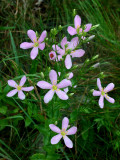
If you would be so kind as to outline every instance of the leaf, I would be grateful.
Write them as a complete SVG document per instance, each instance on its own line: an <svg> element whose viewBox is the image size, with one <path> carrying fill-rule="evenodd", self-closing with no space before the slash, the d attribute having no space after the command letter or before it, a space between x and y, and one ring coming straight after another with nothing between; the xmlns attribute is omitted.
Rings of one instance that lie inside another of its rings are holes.
<svg viewBox="0 0 120 160"><path fill-rule="evenodd" d="M8 108L6 106L2 106L1 108L0 106L0 113L4 115L6 114Z"/></svg>
<svg viewBox="0 0 120 160"><path fill-rule="evenodd" d="M26 118L25 123L25 127L27 127L31 124L31 120L28 118Z"/></svg>
<svg viewBox="0 0 120 160"><path fill-rule="evenodd" d="M30 157L30 160L46 160L45 155L46 154L41 153L37 153L35 154Z"/></svg>

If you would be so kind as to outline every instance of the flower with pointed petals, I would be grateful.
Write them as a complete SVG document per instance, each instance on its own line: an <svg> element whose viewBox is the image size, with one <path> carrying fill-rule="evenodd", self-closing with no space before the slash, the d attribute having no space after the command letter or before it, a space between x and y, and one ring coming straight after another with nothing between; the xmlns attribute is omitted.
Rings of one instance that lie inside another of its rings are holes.
<svg viewBox="0 0 120 160"><path fill-rule="evenodd" d="M25 98L25 93L24 95L23 91L30 91L34 89L34 87L33 86L27 87L23 87L23 86L26 81L26 76L23 76L20 81L19 85L13 80L8 80L8 85L16 89L13 90L11 91L7 94L7 97L11 97L14 96L18 91L18 97L22 100L26 99Z"/></svg>
<svg viewBox="0 0 120 160"><path fill-rule="evenodd" d="M27 33L28 37L30 38L32 42L24 42L20 44L20 48L25 49L33 48L31 51L30 56L32 60L34 60L38 54L38 49L43 50L45 48L45 44L44 40L46 36L47 32L45 31L44 30L39 38L37 37L35 32L32 30L28 30Z"/></svg>
<svg viewBox="0 0 120 160"><path fill-rule="evenodd" d="M74 19L74 24L75 28L74 28L70 26L69 26L67 30L70 35L74 35L78 34L82 32L87 32L91 29L92 25L93 24L86 24L85 27L84 31L81 27L80 29L81 25L81 19L79 15L76 15Z"/></svg>
<svg viewBox="0 0 120 160"><path fill-rule="evenodd" d="M59 98L63 100L67 100L68 98L67 94L63 91L59 89L64 88L71 85L71 81L66 79L64 79L60 82L57 84L57 75L56 71L52 70L51 70L49 74L49 78L50 78L52 84L49 83L45 81L39 81L37 84L37 86L43 89L50 89L46 94L44 97L44 102L47 103L51 100L52 100L54 93L56 93Z"/></svg>
<svg viewBox="0 0 120 160"><path fill-rule="evenodd" d="M67 130L69 122L69 119L66 117L64 117L62 121L62 129L61 130L56 126L54 124L50 124L49 126L52 131L58 133L58 134L51 139L51 144L57 144L60 140L62 137L63 137L65 145L69 148L73 148L73 144L71 140L69 139L67 135L74 135L77 131L77 127L74 126Z"/></svg>
<svg viewBox="0 0 120 160"><path fill-rule="evenodd" d="M75 50L75 49L79 43L78 37L73 38L70 42L67 41L67 37L64 37L61 42L61 47L63 48L58 47L60 46L54 45L53 44L54 51L56 47L56 49L57 53L59 54L58 57L59 55L58 59L61 59L64 55L65 57L65 65L67 69L70 69L72 66L72 62L71 58L78 57L82 57L84 55L85 51L82 49Z"/></svg>
<svg viewBox="0 0 120 160"><path fill-rule="evenodd" d="M106 88L102 88L100 79L98 77L97 79L97 85L99 89L99 91L94 90L93 92L93 96L100 96L99 100L99 104L100 108L103 108L104 106L104 96L105 98L105 99L111 103L114 103L115 101L113 98L109 97L107 93L112 90L113 90L114 86L114 84L112 83L108 84Z"/></svg>

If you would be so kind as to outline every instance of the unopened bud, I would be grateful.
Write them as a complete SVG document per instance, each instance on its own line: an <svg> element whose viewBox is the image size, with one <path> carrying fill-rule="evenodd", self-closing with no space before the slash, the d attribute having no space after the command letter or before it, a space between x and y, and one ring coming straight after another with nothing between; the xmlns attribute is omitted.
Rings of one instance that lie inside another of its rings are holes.
<svg viewBox="0 0 120 160"><path fill-rule="evenodd" d="M101 72L100 75L101 78L104 78L105 77L104 72Z"/></svg>
<svg viewBox="0 0 120 160"><path fill-rule="evenodd" d="M93 65L92 68L97 68L100 64L101 63L97 63Z"/></svg>
<svg viewBox="0 0 120 160"><path fill-rule="evenodd" d="M54 124L57 125L58 123L56 120Z"/></svg>
<svg viewBox="0 0 120 160"><path fill-rule="evenodd" d="M70 93L69 96L73 96L74 94L75 93Z"/></svg>
<svg viewBox="0 0 120 160"><path fill-rule="evenodd" d="M73 68L74 69L78 68L78 65L74 65Z"/></svg>
<svg viewBox="0 0 120 160"><path fill-rule="evenodd" d="M73 16L77 15L76 14L76 9L73 9Z"/></svg>
<svg viewBox="0 0 120 160"><path fill-rule="evenodd" d="M92 60L94 60L98 58L99 56L100 55L96 55L92 57Z"/></svg>
<svg viewBox="0 0 120 160"><path fill-rule="evenodd" d="M89 63L91 61L88 59L86 59L85 63Z"/></svg>
<svg viewBox="0 0 120 160"><path fill-rule="evenodd" d="M91 88L90 93L93 93L94 89L92 89Z"/></svg>
<svg viewBox="0 0 120 160"><path fill-rule="evenodd" d="M45 42L49 41L48 40L48 38L45 38Z"/></svg>
<svg viewBox="0 0 120 160"><path fill-rule="evenodd" d="M62 30L62 26L60 24L58 27L59 30Z"/></svg>
<svg viewBox="0 0 120 160"><path fill-rule="evenodd" d="M41 78L44 78L44 73L42 71L40 74Z"/></svg>
<svg viewBox="0 0 120 160"><path fill-rule="evenodd" d="M37 38L39 38L39 35L37 31L35 33Z"/></svg>
<svg viewBox="0 0 120 160"><path fill-rule="evenodd" d="M90 30L93 30L97 28L97 26L98 28L100 24L99 24L92 26Z"/></svg>
<svg viewBox="0 0 120 160"><path fill-rule="evenodd" d="M95 36L96 35L93 35L89 37L88 36L88 40L92 40Z"/></svg>

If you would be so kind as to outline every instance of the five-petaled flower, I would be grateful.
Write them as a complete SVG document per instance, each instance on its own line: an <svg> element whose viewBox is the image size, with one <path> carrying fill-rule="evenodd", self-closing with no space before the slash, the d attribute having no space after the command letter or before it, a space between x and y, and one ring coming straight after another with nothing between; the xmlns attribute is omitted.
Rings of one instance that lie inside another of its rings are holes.
<svg viewBox="0 0 120 160"><path fill-rule="evenodd" d="M93 92L93 96L100 96L99 100L99 104L100 108L103 108L104 106L104 98L105 96L106 100L110 102L110 103L114 103L115 101L115 100L107 95L108 92L112 90L113 90L114 86L114 84L112 83L108 84L106 88L102 88L100 79L98 77L97 80L97 85L99 89L99 91L94 90Z"/></svg>
<svg viewBox="0 0 120 160"><path fill-rule="evenodd" d="M20 48L25 49L33 48L31 51L30 55L31 59L35 59L38 54L38 47L41 51L42 50L45 48L45 44L44 40L46 36L47 32L45 31L44 30L39 38L37 37L35 32L32 30L28 30L27 33L28 37L30 38L32 42L24 42L20 44Z"/></svg>
<svg viewBox="0 0 120 160"><path fill-rule="evenodd" d="M49 126L52 131L58 133L58 135L54 136L51 140L51 144L57 144L60 140L62 137L63 137L65 145L69 148L73 148L73 144L71 140L66 136L69 135L74 135L77 131L77 127L74 126L67 130L69 122L69 119L66 117L64 117L62 121L62 129L61 130L56 126L54 124L50 124Z"/></svg>
<svg viewBox="0 0 120 160"><path fill-rule="evenodd" d="M81 19L79 15L76 15L74 19L74 24L75 28L74 28L70 26L69 26L67 30L70 35L73 35L78 34L83 32L87 32L91 29L92 25L93 24L86 24L85 27L84 31L81 27Z"/></svg>
<svg viewBox="0 0 120 160"><path fill-rule="evenodd" d="M14 96L18 91L18 97L22 100L26 99L25 98L25 93L24 95L23 91L30 91L34 89L34 87L33 86L27 87L23 87L23 86L26 81L26 76L23 76L20 81L19 85L13 80L8 80L8 85L15 88L14 90L10 91L7 95L7 97L11 97Z"/></svg>
<svg viewBox="0 0 120 160"><path fill-rule="evenodd" d="M37 86L43 89L50 89L46 94L44 97L44 102L47 103L53 98L54 93L56 93L59 98L63 100L67 100L68 98L67 94L63 91L59 89L64 88L71 85L71 81L66 79L64 79L60 82L57 84L57 75L56 71L52 70L51 70L49 74L49 78L50 78L52 84L49 83L45 81L39 81L37 84Z"/></svg>

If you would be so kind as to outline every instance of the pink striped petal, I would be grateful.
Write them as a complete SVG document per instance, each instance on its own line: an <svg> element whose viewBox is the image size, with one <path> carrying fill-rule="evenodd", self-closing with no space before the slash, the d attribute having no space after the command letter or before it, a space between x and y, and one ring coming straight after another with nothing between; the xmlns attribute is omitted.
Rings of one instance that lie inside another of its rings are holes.
<svg viewBox="0 0 120 160"><path fill-rule="evenodd" d="M60 99L65 100L69 99L68 98L67 94L63 91L61 91L60 89L56 91L56 93Z"/></svg>
<svg viewBox="0 0 120 160"><path fill-rule="evenodd" d="M75 39L74 37L68 45L67 49L69 49L74 50L77 46L79 43L78 37L75 37Z"/></svg>
<svg viewBox="0 0 120 160"><path fill-rule="evenodd" d="M43 42L47 35L47 32L45 31L43 31L38 41L39 43Z"/></svg>
<svg viewBox="0 0 120 160"><path fill-rule="evenodd" d="M52 89L52 85L49 83L45 81L39 81L37 84L37 86L43 89Z"/></svg>
<svg viewBox="0 0 120 160"><path fill-rule="evenodd" d="M11 91L7 94L7 97L11 97L15 95L18 91L19 90L15 89Z"/></svg>
<svg viewBox="0 0 120 160"><path fill-rule="evenodd" d="M70 55L73 57L71 58L76 57L82 57L85 53L86 52L82 49L77 49L79 50L72 51Z"/></svg>
<svg viewBox="0 0 120 160"><path fill-rule="evenodd" d="M33 47L34 45L34 43L24 42L20 44L20 48L24 49L28 49Z"/></svg>
<svg viewBox="0 0 120 160"><path fill-rule="evenodd" d="M64 88L70 86L71 86L71 81L66 79L64 79L59 83L58 82L57 87L60 88Z"/></svg>
<svg viewBox="0 0 120 160"><path fill-rule="evenodd" d="M19 86L23 86L26 81L26 76L23 76L20 81Z"/></svg>
<svg viewBox="0 0 120 160"><path fill-rule="evenodd" d="M19 92L18 90L18 97L22 100L26 99L25 98L25 95L22 91L21 89Z"/></svg>
<svg viewBox="0 0 120 160"><path fill-rule="evenodd" d="M72 127L68 130L67 131L67 135L72 135L76 133L77 131L77 127L74 126Z"/></svg>
<svg viewBox="0 0 120 160"><path fill-rule="evenodd" d="M102 89L101 82L99 78L97 78L97 85L100 91L102 91Z"/></svg>
<svg viewBox="0 0 120 160"><path fill-rule="evenodd" d="M38 47L40 50L44 50L45 46L45 45L44 41L43 43L40 43Z"/></svg>
<svg viewBox="0 0 120 160"><path fill-rule="evenodd" d="M67 117L64 117L62 121L62 130L65 129L66 130L68 128L69 120Z"/></svg>
<svg viewBox="0 0 120 160"><path fill-rule="evenodd" d="M37 41L36 33L32 30L28 30L27 33L28 36L32 41L33 42Z"/></svg>
<svg viewBox="0 0 120 160"><path fill-rule="evenodd" d="M115 85L113 83L109 83L111 84L108 84L106 88L104 90L106 93L112 90L113 90L113 89Z"/></svg>
<svg viewBox="0 0 120 160"><path fill-rule="evenodd" d="M34 89L34 87L32 86L28 87L22 87L22 90L25 91L30 91Z"/></svg>
<svg viewBox="0 0 120 160"><path fill-rule="evenodd" d="M93 96L100 96L101 94L101 92L99 91L94 90L93 92Z"/></svg>
<svg viewBox="0 0 120 160"><path fill-rule="evenodd" d="M104 106L104 96L101 95L99 99L99 104L100 108L103 108Z"/></svg>
<svg viewBox="0 0 120 160"><path fill-rule="evenodd" d="M58 133L62 132L61 131L58 127L53 124L50 124L49 126L52 131Z"/></svg>
<svg viewBox="0 0 120 160"><path fill-rule="evenodd" d="M52 136L51 143L52 144L57 144L60 140L62 137L62 136L63 135L59 134L57 135L53 137Z"/></svg>
<svg viewBox="0 0 120 160"><path fill-rule="evenodd" d="M105 96L106 100L110 102L111 103L115 103L115 100L109 96L105 94Z"/></svg>
<svg viewBox="0 0 120 160"><path fill-rule="evenodd" d="M67 37L64 37L61 42L61 46L64 50L65 48L65 44L67 44Z"/></svg>
<svg viewBox="0 0 120 160"><path fill-rule="evenodd" d="M31 51L30 56L32 60L34 60L38 54L38 47L34 47Z"/></svg>
<svg viewBox="0 0 120 160"><path fill-rule="evenodd" d="M8 85L15 88L19 85L13 80L8 80Z"/></svg>
<svg viewBox="0 0 120 160"><path fill-rule="evenodd" d="M86 23L84 32L87 32L91 29L92 25L93 24L87 24Z"/></svg>
<svg viewBox="0 0 120 160"><path fill-rule="evenodd" d="M74 24L76 29L81 26L81 19L79 15L76 15L74 19Z"/></svg>
<svg viewBox="0 0 120 160"><path fill-rule="evenodd" d="M57 74L55 70L51 70L49 74L49 78L50 78L52 84L55 85L57 84Z"/></svg>
<svg viewBox="0 0 120 160"><path fill-rule="evenodd" d="M46 93L44 97L44 102L47 103L51 100L52 100L54 93L54 91L52 89Z"/></svg>
<svg viewBox="0 0 120 160"><path fill-rule="evenodd" d="M64 140L65 145L69 148L73 148L73 142L66 136L63 138Z"/></svg>
<svg viewBox="0 0 120 160"><path fill-rule="evenodd" d="M67 28L67 30L70 35L74 35L77 34L76 29L70 26Z"/></svg>
<svg viewBox="0 0 120 160"><path fill-rule="evenodd" d="M72 61L70 55L67 55L65 59L65 65L67 69L70 69L72 66Z"/></svg>

